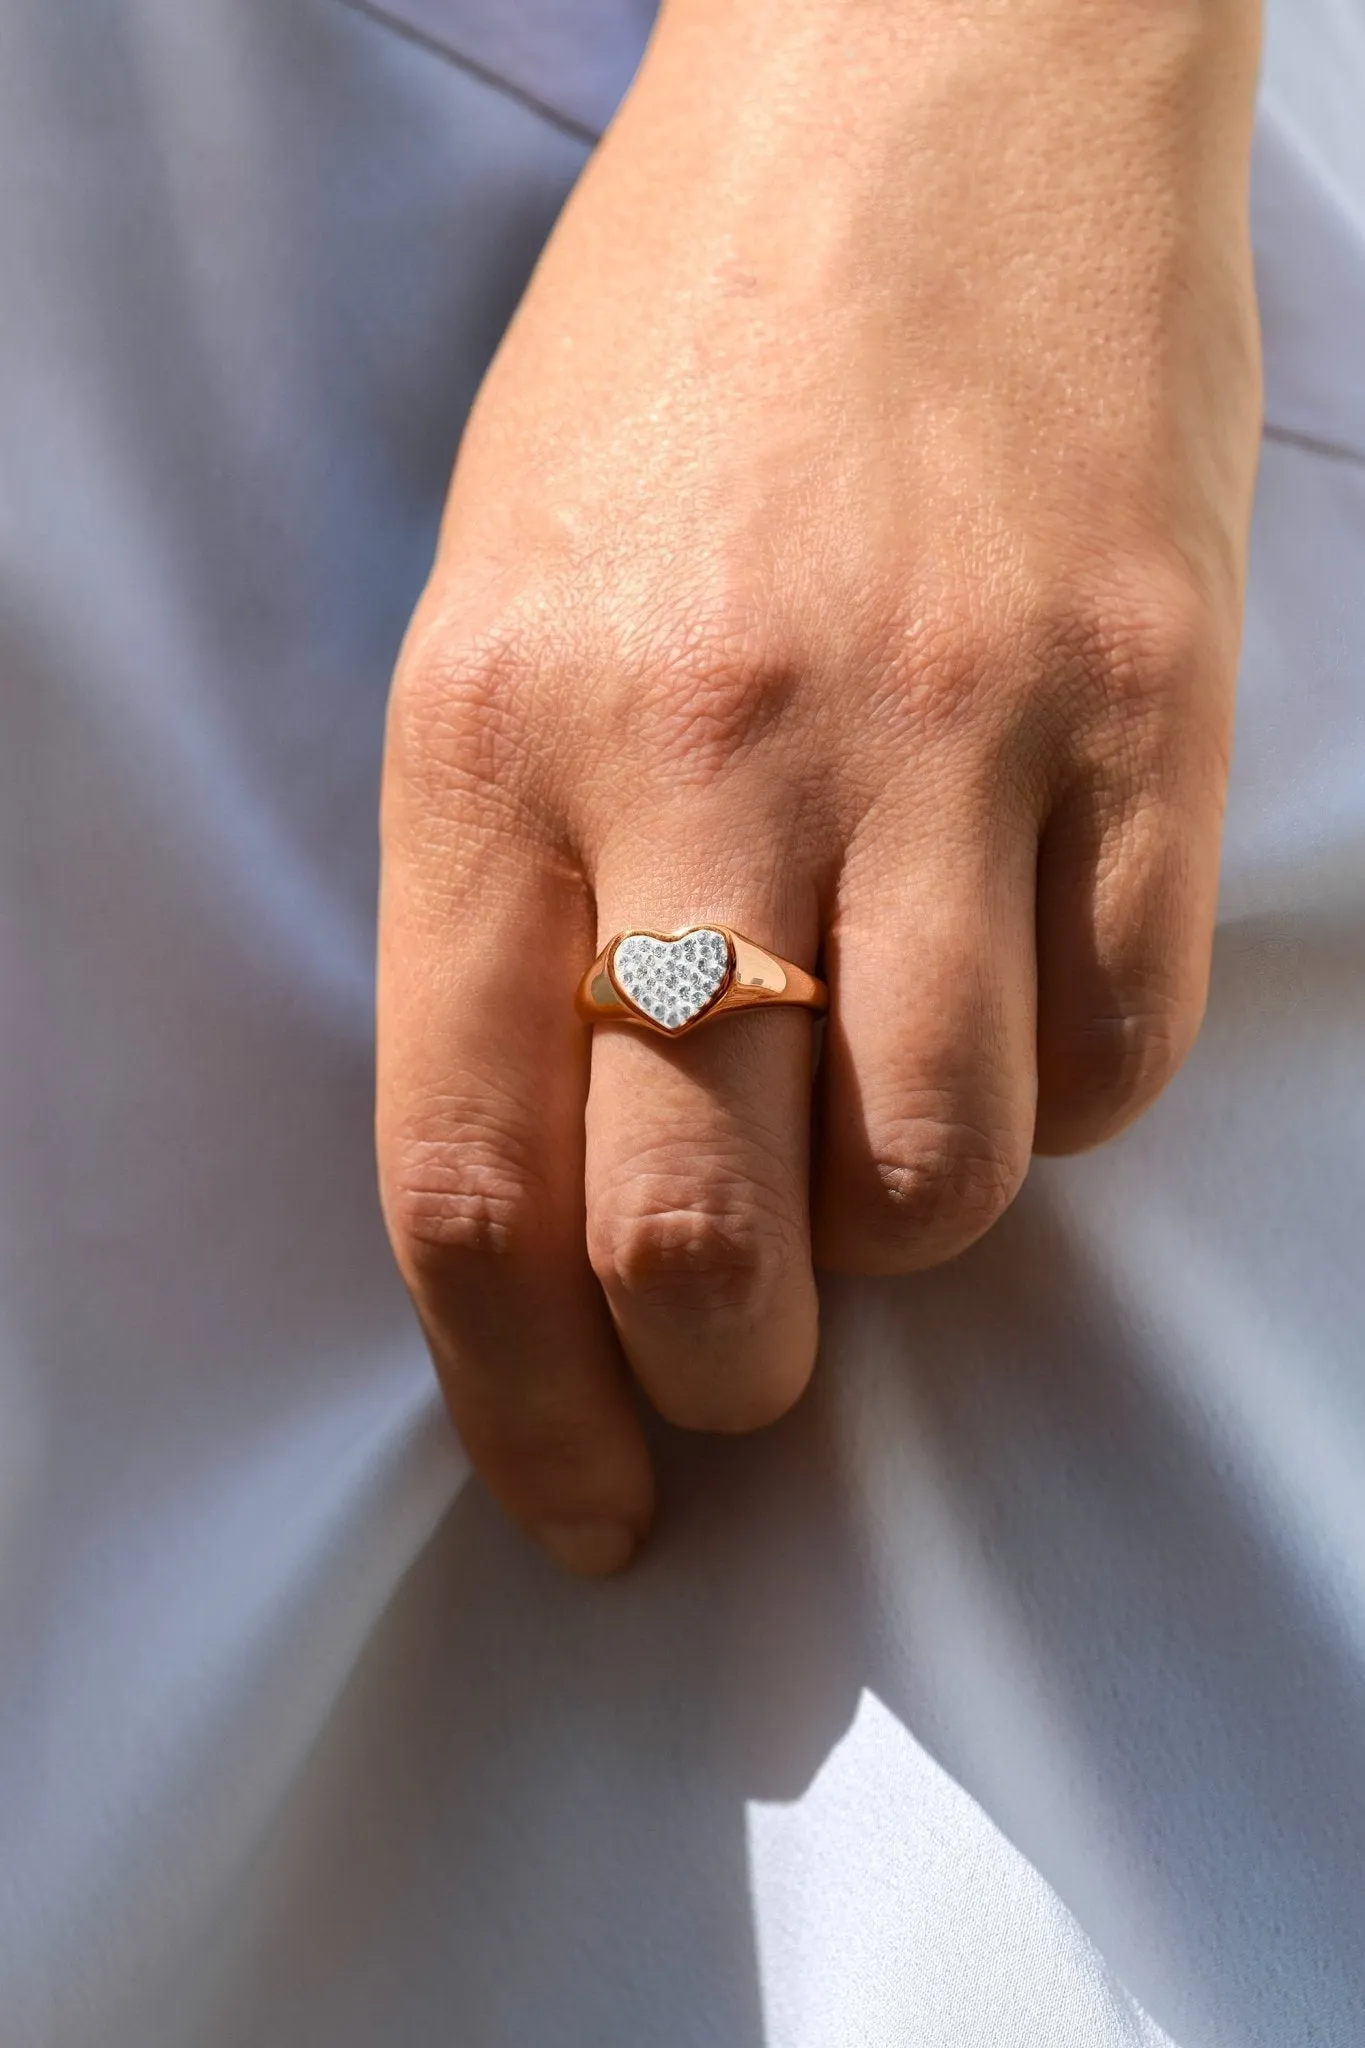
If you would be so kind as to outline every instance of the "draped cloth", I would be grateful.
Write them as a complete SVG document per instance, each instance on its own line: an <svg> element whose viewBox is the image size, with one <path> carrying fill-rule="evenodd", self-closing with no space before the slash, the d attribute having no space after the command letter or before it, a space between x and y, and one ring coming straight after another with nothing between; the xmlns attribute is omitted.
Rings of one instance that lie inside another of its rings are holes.
<svg viewBox="0 0 1365 2048"><path fill-rule="evenodd" d="M743 1442L660 1437L665 1514L640 1567L610 1586L570 1584L503 1525L467 1477L381 1237L369 1145L376 778L387 671L426 566L460 421L554 217L636 60L649 24L640 0L7 0L0 31L0 2039L16 2048L749 2048L1339 2048L1365 2036L1365 1314L1365 123L1365 18L1357 0L1272 3L1257 144L1255 218L1269 399L1211 1006L1198 1050L1151 1116L1100 1154L1037 1166L1009 1217L967 1257L912 1281L829 1286L816 1388L782 1426Z"/></svg>

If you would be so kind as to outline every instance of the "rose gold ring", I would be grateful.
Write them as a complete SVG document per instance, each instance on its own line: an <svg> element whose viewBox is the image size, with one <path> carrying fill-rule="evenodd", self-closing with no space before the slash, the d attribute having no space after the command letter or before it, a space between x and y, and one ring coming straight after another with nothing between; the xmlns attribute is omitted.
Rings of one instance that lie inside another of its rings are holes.
<svg viewBox="0 0 1365 2048"><path fill-rule="evenodd" d="M822 1012L828 1006L826 984L794 964L769 952L725 926L700 925L670 934L635 929L618 934L602 949L578 988L576 1003L580 1015L589 1020L632 1023L674 1039L721 1014L777 1005L798 1006Z"/></svg>

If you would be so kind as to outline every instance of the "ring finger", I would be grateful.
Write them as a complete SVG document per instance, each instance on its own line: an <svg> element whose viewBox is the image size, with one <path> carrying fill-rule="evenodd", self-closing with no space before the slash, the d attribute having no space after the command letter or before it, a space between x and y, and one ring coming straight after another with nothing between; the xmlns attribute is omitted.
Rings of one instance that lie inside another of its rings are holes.
<svg viewBox="0 0 1365 2048"><path fill-rule="evenodd" d="M651 1400L665 1417L685 1427L735 1431L758 1427L786 1411L806 1385L816 1354L817 1308L810 1253L808 1195L812 1025L809 1012L781 1008L723 1016L676 1041L626 1025L600 1025L595 1032L587 1117L587 1205L590 1254L628 1358ZM819 930L815 892L778 859L766 874L741 876L739 861L690 862L681 837L655 832L648 861L615 850L598 871L599 941L629 928L666 932L704 924L723 924L804 965L813 966Z"/></svg>

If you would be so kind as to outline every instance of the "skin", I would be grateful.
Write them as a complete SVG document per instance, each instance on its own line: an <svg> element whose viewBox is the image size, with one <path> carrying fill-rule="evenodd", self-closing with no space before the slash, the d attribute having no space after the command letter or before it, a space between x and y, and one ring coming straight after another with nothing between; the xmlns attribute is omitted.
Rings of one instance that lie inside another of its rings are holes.
<svg viewBox="0 0 1365 2048"><path fill-rule="evenodd" d="M386 1221L457 1425L480 1473L511 1516L574 1570L603 1574L630 1560L655 1511L638 1394L684 1428L749 1431L783 1414L808 1382L818 1341L814 1268L905 1275L960 1253L1002 1214L1036 1152L1080 1151L1121 1130L1160 1092L1195 1038L1205 998L1260 404L1246 186L1258 23L1245 0L672 0L629 100L568 205L483 388L458 459L436 563L402 651L391 701L384 792L377 1138ZM818 1071L809 1016L793 1010L728 1019L679 1041L576 1021L572 990L599 945L622 927L665 929L717 919L830 978L832 1008Z"/></svg>

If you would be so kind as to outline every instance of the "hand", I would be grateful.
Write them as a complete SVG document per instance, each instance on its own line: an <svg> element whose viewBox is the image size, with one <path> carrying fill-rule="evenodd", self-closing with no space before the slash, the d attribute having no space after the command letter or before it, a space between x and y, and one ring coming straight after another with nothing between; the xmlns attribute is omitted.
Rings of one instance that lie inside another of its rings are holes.
<svg viewBox="0 0 1365 2048"><path fill-rule="evenodd" d="M1036 1150L1067 1153L1115 1133L1155 1097L1195 1037L1205 993L1258 418L1258 356L1245 197L1257 23L1241 0L673 0L629 102L569 204L482 391L459 458L436 566L405 645L392 697L384 794L378 1139L387 1223L467 1449L498 1498L568 1564L593 1573L624 1564L651 1519L653 1486L630 1373L665 1417L690 1428L744 1431L778 1416L803 1390L817 1347L816 1263L857 1273L904 1274L958 1253L1001 1215ZM831 980L811 1173L812 1025L794 1010L723 1019L677 1043L575 1019L572 991L600 943L624 926L672 927L724 921Z"/></svg>

